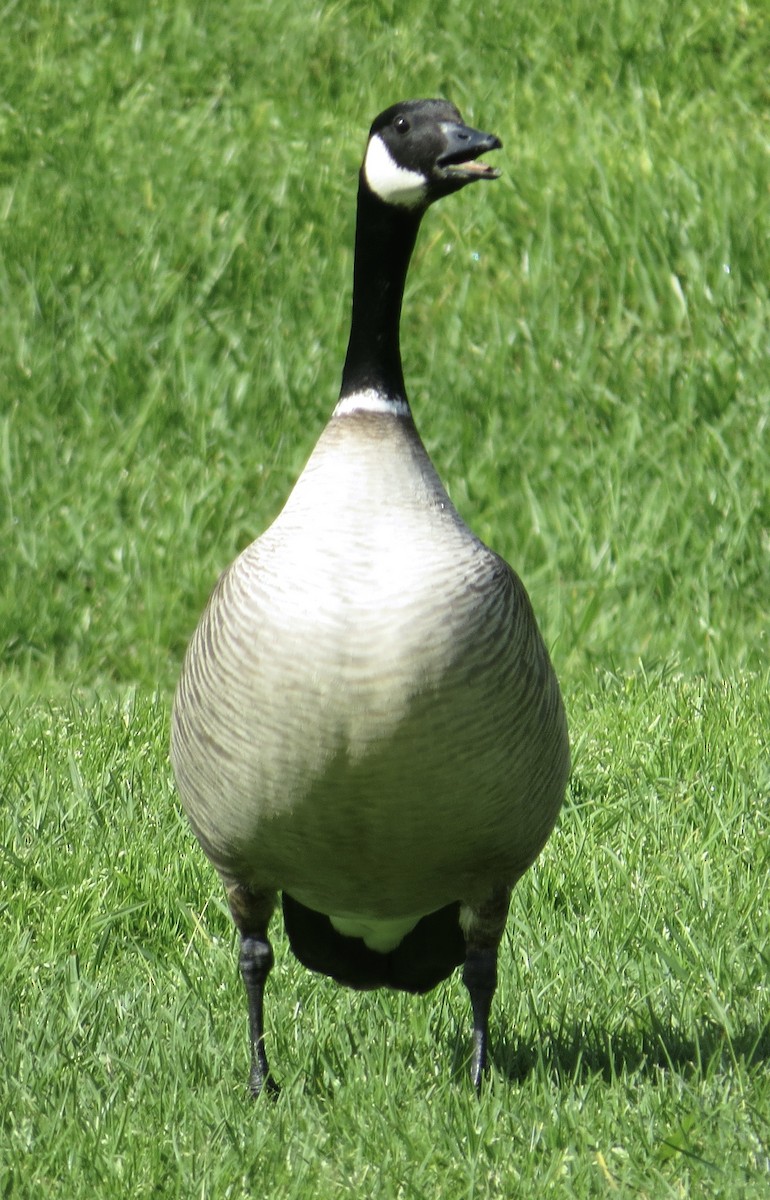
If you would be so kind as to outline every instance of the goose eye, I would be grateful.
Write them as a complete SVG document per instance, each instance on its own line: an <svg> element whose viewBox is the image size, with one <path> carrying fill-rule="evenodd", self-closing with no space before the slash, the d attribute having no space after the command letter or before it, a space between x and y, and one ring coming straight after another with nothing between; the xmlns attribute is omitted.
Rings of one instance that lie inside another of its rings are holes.
<svg viewBox="0 0 770 1200"><path fill-rule="evenodd" d="M404 134L410 130L410 124L407 118L403 115L398 115L393 122L394 127L399 133Z"/></svg>

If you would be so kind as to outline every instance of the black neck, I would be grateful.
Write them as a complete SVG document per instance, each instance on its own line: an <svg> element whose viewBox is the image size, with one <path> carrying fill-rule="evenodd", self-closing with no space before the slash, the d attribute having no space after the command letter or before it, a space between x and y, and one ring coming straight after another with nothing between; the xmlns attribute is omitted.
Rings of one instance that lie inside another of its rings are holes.
<svg viewBox="0 0 770 1200"><path fill-rule="evenodd" d="M375 389L394 399L406 399L399 344L399 324L405 280L423 211L387 205L374 196L362 180L359 184L355 253L351 331L342 379L341 398L368 388Z"/></svg>

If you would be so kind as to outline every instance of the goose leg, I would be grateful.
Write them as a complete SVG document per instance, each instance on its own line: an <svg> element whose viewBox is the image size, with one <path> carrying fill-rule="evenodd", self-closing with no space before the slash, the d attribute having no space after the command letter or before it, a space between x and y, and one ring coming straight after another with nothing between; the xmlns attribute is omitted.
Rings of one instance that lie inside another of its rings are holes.
<svg viewBox="0 0 770 1200"><path fill-rule="evenodd" d="M249 1081L249 1090L256 1099L263 1091L275 1097L280 1089L270 1072L265 1046L264 1019L264 991L267 978L274 962L273 950L267 935L267 927L275 901L273 893L253 893L240 884L227 889L230 910L241 936L239 963L248 1003L251 1062Z"/></svg>
<svg viewBox="0 0 770 1200"><path fill-rule="evenodd" d="M476 908L463 907L461 920L466 942L466 955L463 970L463 981L469 993L473 1020L473 1046L471 1062L471 1077L476 1092L480 1095L483 1079L487 1071L489 1014L497 982L497 954L507 916L511 888L497 888L482 905Z"/></svg>
<svg viewBox="0 0 770 1200"><path fill-rule="evenodd" d="M480 1094L483 1078L487 1071L488 1025L492 1001L497 981L497 947L474 950L468 950L463 970L463 980L470 997L473 1021L473 1047L471 1063L471 1077L476 1093Z"/></svg>
<svg viewBox="0 0 770 1200"><path fill-rule="evenodd" d="M271 1075L265 1049L264 1028L264 989L267 977L274 961L272 948L266 937L242 936L239 961L240 969L248 999L251 1060L249 1087L252 1095L256 1098L263 1090L276 1095L279 1089Z"/></svg>

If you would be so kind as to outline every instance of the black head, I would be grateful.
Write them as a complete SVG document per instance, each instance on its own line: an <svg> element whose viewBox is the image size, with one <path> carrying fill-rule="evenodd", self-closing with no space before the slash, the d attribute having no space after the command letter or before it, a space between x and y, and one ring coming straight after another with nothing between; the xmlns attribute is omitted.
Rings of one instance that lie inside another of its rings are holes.
<svg viewBox="0 0 770 1200"><path fill-rule="evenodd" d="M384 203L402 208L423 209L436 200L478 180L498 178L499 171L477 160L482 153L501 148L501 141L494 135L481 132L465 125L456 107L443 99L400 102L385 110L373 122L361 171L362 184Z"/></svg>

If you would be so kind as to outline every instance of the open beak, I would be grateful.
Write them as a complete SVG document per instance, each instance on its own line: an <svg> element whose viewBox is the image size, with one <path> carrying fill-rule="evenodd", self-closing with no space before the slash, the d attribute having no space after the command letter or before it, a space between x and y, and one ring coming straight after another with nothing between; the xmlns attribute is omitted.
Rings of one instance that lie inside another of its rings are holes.
<svg viewBox="0 0 770 1200"><path fill-rule="evenodd" d="M437 160L437 166L445 178L456 178L469 182L479 179L494 179L500 177L500 171L486 163L478 161L479 157L486 152L502 148L502 143L496 135L485 133L459 123L446 123L441 126L447 141L446 148Z"/></svg>

